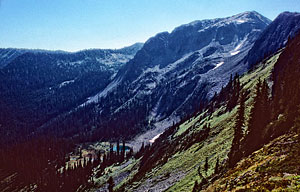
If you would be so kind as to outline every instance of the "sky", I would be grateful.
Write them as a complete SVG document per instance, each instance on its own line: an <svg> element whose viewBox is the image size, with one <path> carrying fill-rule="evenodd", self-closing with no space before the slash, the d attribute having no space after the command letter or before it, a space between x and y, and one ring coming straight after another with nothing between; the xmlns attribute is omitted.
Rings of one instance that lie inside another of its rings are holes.
<svg viewBox="0 0 300 192"><path fill-rule="evenodd" d="M197 20L225 17L247 11L255 10L265 16L272 20L279 14L284 11L300 12L300 0L196 0L0 0L0 48L23 48L74 51L93 48L119 48L133 44L136 42L144 42L149 38L160 32L167 31L171 32L177 26Z"/></svg>

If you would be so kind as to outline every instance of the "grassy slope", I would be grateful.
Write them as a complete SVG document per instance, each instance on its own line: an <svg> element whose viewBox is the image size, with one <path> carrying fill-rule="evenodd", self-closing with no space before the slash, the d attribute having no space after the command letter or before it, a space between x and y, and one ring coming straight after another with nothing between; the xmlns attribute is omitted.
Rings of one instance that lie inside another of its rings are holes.
<svg viewBox="0 0 300 192"><path fill-rule="evenodd" d="M195 180L201 181L197 171L199 166L203 167L206 158L207 156L210 164L207 176L213 174L216 161L218 157L221 163L225 160L230 149L233 136L233 128L237 107L232 110L232 111L224 113L225 107L223 106L216 110L211 117L204 117L204 113L194 117L180 125L179 129L174 135L175 138L183 134L189 135L202 129L203 125L207 123L211 124L210 136L204 141L193 145L185 151L180 151L168 159L168 162L163 165L156 167L146 174L142 181L136 182L129 186L125 184L136 172L139 161L135 161L127 167L120 169L119 166L113 166L108 168L115 171L95 179L96 183L98 183L98 186L103 186L107 180L109 176L116 177L126 171L131 171L130 175L119 184L116 187L117 190L122 184L126 187L126 191L133 191L142 186L146 187L159 185L165 181L171 176L177 175L178 177L166 191L191 191L193 187ZM255 86L259 77L261 80L270 78L272 69L280 54L281 53L275 55L260 65L254 70L244 75L241 79L242 84L251 91L250 95L246 103L246 116L249 114L251 105L253 100ZM202 175L206 175L203 171ZM184 136L183 140L187 138ZM150 180L151 185L148 184Z"/></svg>
<svg viewBox="0 0 300 192"><path fill-rule="evenodd" d="M300 165L299 167L300 159L300 144L297 140L295 134L290 133L282 136L274 140L259 150L254 153L249 157L241 160L235 168L229 171L219 179L209 186L205 191L300 191Z"/></svg>
<svg viewBox="0 0 300 192"><path fill-rule="evenodd" d="M228 112L219 116L217 114L224 109L220 108L222 109L218 109L210 120L205 119L205 122L209 122L212 128L210 133L211 137L208 138L203 144L199 143L194 145L186 151L181 154L176 158L172 161L167 162L162 168L171 166L172 169L179 169L184 166L189 172L183 179L171 187L170 187L168 191L191 191L195 180L200 180L199 175L198 177L196 166L204 163L206 157L210 158L209 159L210 168L208 172L208 175L212 174L214 169L216 159L219 157L220 162L227 158L227 155L230 149L233 135L233 129L234 119L236 114L237 108L234 109L230 112ZM247 109L246 115L248 115L250 110L250 106L253 100L255 84L256 84L259 77L261 80L270 78L273 67L279 56L279 53L262 64L256 69L249 73L244 75L241 79L241 83L245 84L245 88L251 90L250 96L246 103ZM196 148L200 146L203 146L196 152L194 152ZM179 131L183 129L190 131L192 131L188 128L180 128Z"/></svg>
<svg viewBox="0 0 300 192"><path fill-rule="evenodd" d="M109 177L113 177L115 184L115 189L117 189L120 187L130 179L131 179L134 174L138 171L139 160L137 160L133 158L130 159L120 164L114 164L109 167L105 168L104 172L101 176L97 176L98 169L99 167L94 170L93 180L95 185L87 191L91 192L98 191L98 189L106 189L107 187L106 185L109 178Z"/></svg>

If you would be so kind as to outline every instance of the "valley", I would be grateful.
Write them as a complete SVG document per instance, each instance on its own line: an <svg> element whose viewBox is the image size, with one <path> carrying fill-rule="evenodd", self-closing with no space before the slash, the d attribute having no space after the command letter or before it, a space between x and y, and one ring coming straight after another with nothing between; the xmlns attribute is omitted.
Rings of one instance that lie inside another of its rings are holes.
<svg viewBox="0 0 300 192"><path fill-rule="evenodd" d="M300 191L299 147L300 143L300 82L298 78L300 55L300 13L282 12L272 21L255 11L247 11L229 17L199 20L179 26L169 32L161 32L148 39L145 43L136 43L130 46L118 49L91 49L74 52L6 48L0 49L0 191L6 192L15 191L83 191L87 192L114 191L118 192L129 191L194 191Z"/></svg>

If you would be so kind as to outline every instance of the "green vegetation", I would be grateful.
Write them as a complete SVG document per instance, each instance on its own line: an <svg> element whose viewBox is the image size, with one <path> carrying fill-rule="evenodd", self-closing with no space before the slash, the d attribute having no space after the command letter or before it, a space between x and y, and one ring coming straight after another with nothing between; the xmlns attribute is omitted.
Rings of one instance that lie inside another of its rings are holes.
<svg viewBox="0 0 300 192"><path fill-rule="evenodd" d="M234 132L234 127L239 106L235 104L230 111L224 102L222 105L215 107L211 114L207 110L195 116L188 119L179 125L174 126L174 130L170 131L171 137L166 141L171 145L178 150L167 149L160 158L153 162L159 162L137 179L136 174L140 173L141 159L136 160L133 158L128 161L121 164L114 164L106 168L103 174L97 177L95 172L94 177L95 188L100 188L105 186L111 176L115 182L115 186L114 190L119 191L131 191L150 187L163 189L167 191L192 191L196 181L198 186L202 185L206 179L214 178L216 170L223 170L227 166L228 158L228 154L231 148ZM244 134L248 128L248 122L250 118L250 113L254 102L255 92L255 86L259 80L269 82L273 68L281 52L279 52L258 66L252 71L240 77L241 88L241 92L248 92L245 98L244 117L245 119L242 130ZM209 135L203 139L195 142L191 141L196 136L204 133L207 128ZM299 176L288 175L283 177L288 179L297 186L296 178ZM161 188L166 183L168 186L168 181L174 184L168 188ZM278 176L276 174L269 178L274 183ZM220 189L226 189L221 184ZM221 171L220 175L225 173ZM248 165L253 169L252 165ZM218 180L214 182L222 182ZM147 153L147 148L144 152ZM216 164L219 167L216 169Z"/></svg>
<svg viewBox="0 0 300 192"><path fill-rule="evenodd" d="M224 164L231 147L233 136L233 131L238 105L229 111L226 110L226 106L222 105L215 109L211 115L207 115L208 111L202 113L190 118L177 127L172 137L174 141L178 145L182 145L189 140L189 138L195 134L199 134L205 125L210 125L209 134L208 138L203 141L197 142L193 144L188 148L183 150L179 150L168 158L166 162L157 166L156 166L146 173L142 179L133 183L128 180L130 182L122 182L128 191L143 186L148 186L147 183L151 181L152 186L158 186L165 181L173 177L174 186L173 184L167 191L192 191L195 181L201 184L202 177L208 177L214 174L217 160L219 161L219 167L225 166ZM269 80L273 68L280 54L278 53L256 68L256 69L241 77L240 81L243 86L243 89L249 89L250 92L245 101L245 115L246 123L249 119L249 116L255 92L253 85L257 84L258 79L265 80L263 79ZM204 165L207 157L209 167L207 172L202 168ZM247 130L247 122L243 128ZM198 171L201 166L200 172L200 176Z"/></svg>
<svg viewBox="0 0 300 192"><path fill-rule="evenodd" d="M183 169L187 170L188 174L181 180L171 187L168 191L192 191L194 181L200 179L197 175L197 173L194 168L196 164L200 164L205 162L205 157L210 157L209 161L210 167L208 175L214 174L214 166L218 157L220 162L222 162L226 159L231 146L231 142L233 137L234 118L235 119L237 111L237 106L232 111L217 115L224 111L224 107L221 107L215 111L209 120L205 118L205 122L210 124L211 128L210 137L203 143L198 143L189 148L187 151L177 155L169 160L162 168L162 170L174 170L175 168L180 169L180 167L184 167ZM243 76L240 80L243 85L244 83L244 89L249 88L250 92L248 99L245 103L246 107L245 114L247 121L249 118L250 107L253 102L253 96L255 95L253 86L259 78L263 80L269 78L272 70L280 54L280 52L266 61L266 63L262 64L250 73ZM198 150L195 153L191 153L196 149ZM194 119L199 119L199 117L195 117ZM188 126L192 128L192 125ZM188 154L193 154L193 156ZM187 123L182 124L186 125ZM193 120L190 122L194 122Z"/></svg>
<svg viewBox="0 0 300 192"><path fill-rule="evenodd" d="M105 185L111 176L114 180L118 180L118 182L114 181L115 183L115 189L119 188L130 179L131 179L130 175L135 174L138 170L137 171L139 160L132 158L120 164L114 164L106 168L105 169L101 175L97 175L98 171L99 173L100 166L97 167L94 171L93 177L94 183L94 184L93 188L89 190L92 191L96 191L97 188L102 188L103 186L106 190ZM122 175L124 176L119 178L121 179L115 179L118 178Z"/></svg>
<svg viewBox="0 0 300 192"><path fill-rule="evenodd" d="M253 191L300 191L300 185L299 164L300 160L300 144L297 140L297 135L293 134L286 134L276 139L263 147L252 155L238 163L236 167L223 175L206 189L206 191L246 191L244 190Z"/></svg>

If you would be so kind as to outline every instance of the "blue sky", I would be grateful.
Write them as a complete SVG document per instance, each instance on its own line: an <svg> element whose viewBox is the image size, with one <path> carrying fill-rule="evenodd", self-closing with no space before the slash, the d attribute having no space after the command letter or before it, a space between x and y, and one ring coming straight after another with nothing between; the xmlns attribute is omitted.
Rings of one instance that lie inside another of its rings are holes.
<svg viewBox="0 0 300 192"><path fill-rule="evenodd" d="M160 31L172 31L176 26L196 20L206 19L230 16L241 12L254 10L273 20L280 12L287 11L295 11L300 12L300 5L299 0L189 0L0 0L0 47L5 48L9 47L24 48L37 48L42 49L76 51L81 49L98 48L118 48L132 44L136 42L143 42Z"/></svg>

